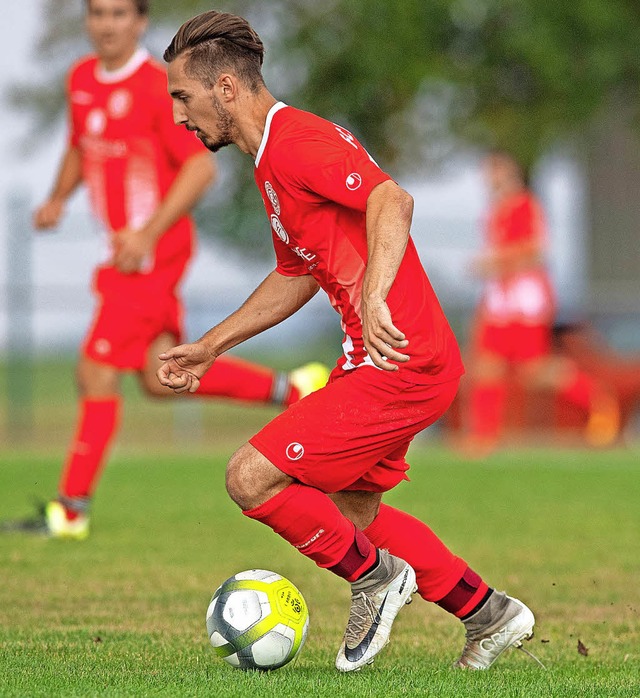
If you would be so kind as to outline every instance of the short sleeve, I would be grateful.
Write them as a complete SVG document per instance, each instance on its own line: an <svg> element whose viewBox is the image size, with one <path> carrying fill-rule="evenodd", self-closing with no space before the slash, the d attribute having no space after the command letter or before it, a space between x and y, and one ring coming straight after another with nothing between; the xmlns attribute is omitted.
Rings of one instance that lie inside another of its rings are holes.
<svg viewBox="0 0 640 698"><path fill-rule="evenodd" d="M307 275L309 272L302 259L298 256L273 233L273 241L276 258L276 271L285 276L300 276Z"/></svg>
<svg viewBox="0 0 640 698"><path fill-rule="evenodd" d="M281 161L282 172L296 187L319 197L362 212L366 211L367 200L371 192L378 184L391 179L389 175L382 171L368 153L350 133L341 127L333 125L334 131L315 131L307 135L304 140L295 141L288 150L288 156Z"/></svg>

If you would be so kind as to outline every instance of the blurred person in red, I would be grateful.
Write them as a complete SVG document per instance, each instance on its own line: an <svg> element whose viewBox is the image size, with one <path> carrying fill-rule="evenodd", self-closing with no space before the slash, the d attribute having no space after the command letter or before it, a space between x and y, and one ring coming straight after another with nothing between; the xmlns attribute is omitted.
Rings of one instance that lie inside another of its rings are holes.
<svg viewBox="0 0 640 698"><path fill-rule="evenodd" d="M50 197L34 212L33 225L40 230L55 227L62 218L67 200L82 182L87 186L93 210L109 235L108 258L94 271L93 288L99 304L82 346L77 371L79 406L77 427L61 475L58 498L46 506L43 519L23 522L56 537L83 539L89 532L88 506L119 424L121 373L135 370L144 391L155 398L172 395L173 391L160 385L154 375L160 364L156 357L181 339L183 307L177 293L194 249L194 225L189 213L216 177L214 158L194 135L174 125L165 69L139 44L148 23L149 0L86 0L86 28L96 53L78 61L69 72L67 97L69 107L70 135ZM329 372L319 364L311 364L286 375L237 358L223 358L201 383L198 396L288 405L324 383Z"/></svg>
<svg viewBox="0 0 640 698"><path fill-rule="evenodd" d="M595 435L602 422L602 414L616 409L606 398L606 392L593 378L582 372L571 362L552 356L552 329L555 312L555 295L545 263L547 244L546 222L542 206L527 186L524 171L515 158L507 152L495 150L484 159L483 167L491 201L486 224L484 249L474 261L473 270L484 282L482 297L473 322L470 351L467 361L468 377L466 410L467 430L464 445L465 451L476 456L486 455L496 447L502 434L510 382L516 380L525 392L535 389L549 389L555 391L559 397L585 410L590 416L589 431Z"/></svg>

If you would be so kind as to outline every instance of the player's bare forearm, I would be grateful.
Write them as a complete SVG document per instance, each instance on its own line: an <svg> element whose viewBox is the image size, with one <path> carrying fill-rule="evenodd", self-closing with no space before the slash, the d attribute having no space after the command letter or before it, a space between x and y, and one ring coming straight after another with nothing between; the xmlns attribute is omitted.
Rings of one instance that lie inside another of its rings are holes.
<svg viewBox="0 0 640 698"><path fill-rule="evenodd" d="M317 292L319 288L314 278L310 275L287 277L273 270L249 297L240 308L203 336L200 341L206 343L211 350L218 355L276 325L289 317L306 304Z"/></svg>
<svg viewBox="0 0 640 698"><path fill-rule="evenodd" d="M47 200L34 212L33 223L35 228L41 230L50 228L57 225L63 213L66 202L69 197L82 181L82 157L79 149L73 146L69 146L63 155L51 193Z"/></svg>
<svg viewBox="0 0 640 698"><path fill-rule="evenodd" d="M315 295L319 288L312 276L286 277L274 271L269 275L240 308L194 343L175 347L160 355L160 359L164 362L156 374L161 384L172 389L177 393L195 392L198 388L202 377L220 354L282 321L294 313L305 304Z"/></svg>
<svg viewBox="0 0 640 698"><path fill-rule="evenodd" d="M407 246L413 211L413 198L395 183L388 181L375 187L368 198L366 216L368 251L367 267L363 281L362 308L363 339L368 352L376 365L386 370L397 370L397 366L386 361L383 357L401 362L409 360L409 356L396 350L406 347L408 342L400 328L395 327L386 303L387 296L396 276Z"/></svg>
<svg viewBox="0 0 640 698"><path fill-rule="evenodd" d="M213 182L216 176L216 169L214 159L208 151L193 156L184 163L159 206L140 232L152 244L178 220L189 213Z"/></svg>

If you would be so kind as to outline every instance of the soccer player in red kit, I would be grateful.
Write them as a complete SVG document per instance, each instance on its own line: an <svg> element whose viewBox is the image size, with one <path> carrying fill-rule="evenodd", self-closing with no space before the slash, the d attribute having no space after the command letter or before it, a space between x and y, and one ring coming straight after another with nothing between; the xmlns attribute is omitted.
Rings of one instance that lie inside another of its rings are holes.
<svg viewBox="0 0 640 698"><path fill-rule="evenodd" d="M491 198L491 206L487 217L485 249L474 262L474 272L484 280L483 294L474 321L469 362L469 381L467 401L468 432L464 443L465 451L476 456L486 455L495 448L501 435L510 375L519 380L526 390L541 388L552 389L565 400L593 415L610 403L597 383L570 362L551 355L553 322L555 311L555 299L551 280L545 265L547 234L544 212L539 202L526 185L523 171L518 162L507 152L495 151L484 159L484 172Z"/></svg>
<svg viewBox="0 0 640 698"><path fill-rule="evenodd" d="M79 61L71 70L68 83L70 138L51 196L34 214L35 228L44 229L57 225L67 199L82 181L87 185L92 207L109 235L109 255L96 270L93 285L99 304L83 346L78 368L80 396L78 428L61 475L58 498L46 507L44 525L51 536L82 539L88 534L88 507L110 444L116 433L120 408L119 381L122 371L135 370L145 391L154 396L174 395L172 391L160 386L155 376L158 365L157 354L181 340L182 306L176 292L194 250L194 225L188 213L215 177L213 157L192 134L174 126L164 67L154 61L138 42L147 26L148 0L86 0L86 28L97 53ZM215 368L200 385L200 396L233 398L258 403L290 404L312 388L313 379L322 373L320 365L309 365L289 376L242 360L229 357Z"/></svg>
<svg viewBox="0 0 640 698"><path fill-rule="evenodd" d="M267 90L261 72L263 45L254 30L241 17L210 11L185 22L165 52L176 122L195 132L212 152L232 143L255 160L255 177L270 221L278 265L238 310L193 344L181 345L161 354L160 382L178 392L195 390L223 352L292 315L322 288L341 318L344 333L343 354L325 387L301 400L273 420L233 455L227 467L227 491L246 516L264 523L318 565L351 582L352 600L347 629L335 663L340 671L353 671L369 663L387 642L394 618L415 590L465 622L468 639L457 666L487 669L506 648L518 645L533 632L534 616L523 603L492 589L463 560L453 554L424 523L380 501L383 494L408 477L405 456L413 436L442 416L454 398L463 369L456 341L422 267L409 234L413 199L383 172L348 130L277 101Z"/></svg>

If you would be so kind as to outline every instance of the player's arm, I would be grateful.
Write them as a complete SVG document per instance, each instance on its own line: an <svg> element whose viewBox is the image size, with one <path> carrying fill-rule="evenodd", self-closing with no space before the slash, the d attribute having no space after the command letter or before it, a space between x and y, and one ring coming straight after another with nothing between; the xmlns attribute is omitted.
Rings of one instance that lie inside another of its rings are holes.
<svg viewBox="0 0 640 698"><path fill-rule="evenodd" d="M189 213L215 179L216 171L213 158L207 150L191 156L184 162L164 198L146 224L140 230L124 229L114 235L114 264L122 273L131 273L139 270L147 256L152 253L160 237L178 220Z"/></svg>
<svg viewBox="0 0 640 698"><path fill-rule="evenodd" d="M77 147L70 145L65 152L62 158L51 194L46 201L37 208L33 215L33 224L36 229L42 230L54 227L58 224L63 214L66 203L69 197L82 181L82 157L80 151Z"/></svg>
<svg viewBox="0 0 640 698"><path fill-rule="evenodd" d="M472 270L480 277L487 278L507 276L516 272L538 267L544 260L544 245L541 239L533 239L524 241L514 242L499 248L489 250L477 257L473 264Z"/></svg>
<svg viewBox="0 0 640 698"><path fill-rule="evenodd" d="M199 386L199 380L213 364L218 356L229 349L278 324L292 315L309 301L317 292L319 287L312 275L288 276L272 271L238 310L233 313L194 343L178 346L158 356L164 363L158 371L157 376L161 384L174 389L176 393L195 392Z"/></svg>
<svg viewBox="0 0 640 698"><path fill-rule="evenodd" d="M394 326L386 300L406 250L413 213L413 198L394 182L389 180L377 185L371 192L367 200L366 217L368 260L362 288L362 319L364 344L374 363L380 368L391 371L398 370L398 366L385 360L383 356L394 361L407 362L410 356L397 351L409 345L402 331Z"/></svg>

